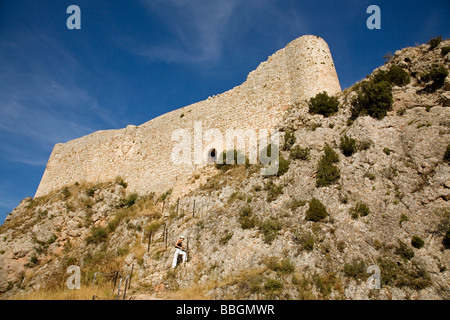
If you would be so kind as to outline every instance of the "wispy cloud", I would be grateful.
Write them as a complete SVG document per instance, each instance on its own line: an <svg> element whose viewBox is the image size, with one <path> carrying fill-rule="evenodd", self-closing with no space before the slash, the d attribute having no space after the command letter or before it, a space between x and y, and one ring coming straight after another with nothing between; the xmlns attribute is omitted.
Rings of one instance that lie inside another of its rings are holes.
<svg viewBox="0 0 450 320"><path fill-rule="evenodd" d="M44 166L49 153L55 143L64 142L94 132L99 123L103 123L109 127L116 127L118 123L117 119L111 116L108 111L100 107L97 99L88 92L86 84L77 82L77 74L83 69L73 54L54 42L49 40L47 36L38 32L34 32L34 37L26 38L22 32L17 38L10 37L0 41L0 132L2 139L0 143L1 157L6 160L36 166ZM37 56L30 54L37 46L41 49L41 55ZM23 151L33 149L33 154ZM46 49L42 52L43 44Z"/></svg>
<svg viewBox="0 0 450 320"><path fill-rule="evenodd" d="M239 3L239 0L229 0L225 1L217 0L200 0L193 3L188 1L176 0L141 0L142 3L145 7L150 12L159 16L172 36L170 42L151 46L145 45L140 45L134 46L133 51L150 59L161 60L172 62L202 63L215 60L221 57L223 49L223 42L231 17L235 13Z"/></svg>
<svg viewBox="0 0 450 320"><path fill-rule="evenodd" d="M293 11L280 10L275 1L267 0L199 0L194 2L182 0L140 0L151 16L159 17L169 35L170 41L148 44L149 43L126 42L130 50L136 54L143 56L151 60L160 60L172 63L204 64L217 61L222 57L228 41L235 41L240 42L239 38L250 30L256 34L265 35L271 39L278 41L280 46L285 45L287 40L294 40L285 38L287 33L296 36L301 36L306 29L307 21L300 13Z"/></svg>

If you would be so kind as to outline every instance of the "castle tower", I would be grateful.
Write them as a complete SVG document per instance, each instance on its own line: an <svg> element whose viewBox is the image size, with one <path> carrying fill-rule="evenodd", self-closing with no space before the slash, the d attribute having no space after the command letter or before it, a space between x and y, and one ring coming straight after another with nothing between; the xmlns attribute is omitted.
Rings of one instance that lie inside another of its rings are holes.
<svg viewBox="0 0 450 320"><path fill-rule="evenodd" d="M286 48L286 62L290 75L291 93L293 103L308 100L313 97L318 93L325 91L330 95L334 95L341 91L341 89L331 53L327 43L321 38L317 36L308 35L299 38L288 44Z"/></svg>

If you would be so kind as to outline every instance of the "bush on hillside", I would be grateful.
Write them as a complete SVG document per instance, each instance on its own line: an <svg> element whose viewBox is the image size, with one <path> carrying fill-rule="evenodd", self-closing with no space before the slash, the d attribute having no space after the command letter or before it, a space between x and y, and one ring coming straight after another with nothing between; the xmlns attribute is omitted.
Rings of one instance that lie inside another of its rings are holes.
<svg viewBox="0 0 450 320"><path fill-rule="evenodd" d="M327 144L324 149L324 154L319 161L317 169L316 182L316 187L323 187L331 185L338 181L340 177L340 169L333 164L339 162L339 157L335 151Z"/></svg>
<svg viewBox="0 0 450 320"><path fill-rule="evenodd" d="M438 37L431 38L428 42L428 43L430 46L429 50L432 50L436 48L443 40L442 36L436 36Z"/></svg>
<svg viewBox="0 0 450 320"><path fill-rule="evenodd" d="M310 200L308 209L306 212L306 218L308 221L312 221L317 222L323 219L328 215L326 207L325 207L318 199L314 198Z"/></svg>
<svg viewBox="0 0 450 320"><path fill-rule="evenodd" d="M234 149L233 150L223 151L221 155L216 159L216 163L215 164L216 168L222 171L223 172L225 172L229 170L238 164L244 164L248 165L248 160L242 152L238 150Z"/></svg>
<svg viewBox="0 0 450 320"><path fill-rule="evenodd" d="M308 160L309 158L310 152L310 148L306 147L307 148L303 148L297 145L297 146L290 150L290 158L296 160L294 159L303 160Z"/></svg>
<svg viewBox="0 0 450 320"><path fill-rule="evenodd" d="M371 81L365 81L359 84L357 92L357 96L352 102L352 118L355 119L359 116L364 115L368 115L377 119L383 119L392 108L393 100L392 87L390 83L386 81L377 82Z"/></svg>
<svg viewBox="0 0 450 320"><path fill-rule="evenodd" d="M346 157L349 157L353 155L353 154L356 150L357 145L357 141L355 139L351 138L346 135L345 134L342 138L341 136L341 142L340 147L343 153Z"/></svg>
<svg viewBox="0 0 450 320"><path fill-rule="evenodd" d="M450 144L449 144L446 149L446 151L445 151L443 160L446 162L450 163Z"/></svg>
<svg viewBox="0 0 450 320"><path fill-rule="evenodd" d="M378 72L374 75L373 82L375 83L379 83L383 81L385 81L393 84L397 86L403 86L409 84L411 80L410 79L410 75L401 67L396 65L392 65L388 71L384 71L382 70Z"/></svg>
<svg viewBox="0 0 450 320"><path fill-rule="evenodd" d="M433 64L432 67L431 71L421 77L420 79L426 83L428 83L424 89L423 90L423 91L428 92L433 92L440 88L444 85L445 79L448 75L449 73L447 69L443 66L441 65Z"/></svg>
<svg viewBox="0 0 450 320"><path fill-rule="evenodd" d="M315 97L311 98L308 104L309 108L309 113L314 114L320 114L326 117L328 117L332 115L338 111L339 103L337 98L332 96L332 97L328 96L327 92L324 91L323 93L318 93Z"/></svg>

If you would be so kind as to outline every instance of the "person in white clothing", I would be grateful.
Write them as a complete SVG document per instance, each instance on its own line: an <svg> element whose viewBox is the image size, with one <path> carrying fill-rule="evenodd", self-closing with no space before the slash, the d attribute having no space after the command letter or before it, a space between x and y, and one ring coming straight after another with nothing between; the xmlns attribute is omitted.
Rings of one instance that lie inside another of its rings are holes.
<svg viewBox="0 0 450 320"><path fill-rule="evenodd" d="M187 260L187 255L186 250L183 246L183 244L182 242L185 238L182 234L177 242L176 241L175 248L176 248L173 260L172 267L173 268L175 268L177 264L178 256L178 255L182 255L183 260L184 264Z"/></svg>

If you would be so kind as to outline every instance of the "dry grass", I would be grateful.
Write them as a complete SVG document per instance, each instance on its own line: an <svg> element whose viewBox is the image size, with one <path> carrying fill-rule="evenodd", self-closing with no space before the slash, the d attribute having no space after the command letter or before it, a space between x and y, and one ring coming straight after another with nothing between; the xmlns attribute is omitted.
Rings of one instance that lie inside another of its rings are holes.
<svg viewBox="0 0 450 320"><path fill-rule="evenodd" d="M231 286L236 284L240 284L245 286L249 282L254 278L262 275L268 268L262 268L260 269L255 269L243 271L236 275L231 275L224 279L220 281L215 280L211 280L203 284L197 284L185 289L178 290L165 292L161 297L165 299L172 300L211 300L211 297L206 295L210 290L218 288ZM238 296L232 297L227 297L227 299L241 299L244 297Z"/></svg>
<svg viewBox="0 0 450 320"><path fill-rule="evenodd" d="M55 290L47 290L43 289L13 296L8 300L92 300L94 295L101 298L109 297L113 298L112 292L110 287L97 287L83 286L78 290L61 289Z"/></svg>

